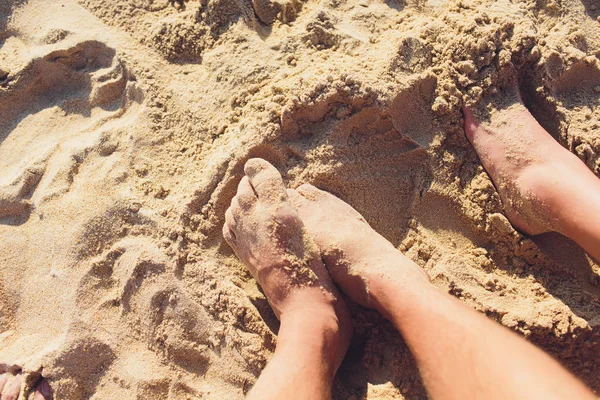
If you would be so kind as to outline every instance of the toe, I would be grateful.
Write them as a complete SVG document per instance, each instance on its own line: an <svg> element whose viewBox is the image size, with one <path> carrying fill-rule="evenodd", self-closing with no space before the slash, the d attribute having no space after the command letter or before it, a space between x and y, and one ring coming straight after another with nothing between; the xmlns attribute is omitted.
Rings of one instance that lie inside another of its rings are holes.
<svg viewBox="0 0 600 400"><path fill-rule="evenodd" d="M232 247L235 241L235 235L231 229L225 224L223 227L222 233L224 238L229 245Z"/></svg>
<svg viewBox="0 0 600 400"><path fill-rule="evenodd" d="M312 201L316 200L321 199L327 196L327 192L325 192L321 190L310 184L304 184L302 185L296 189L299 194L300 194L307 199Z"/></svg>
<svg viewBox="0 0 600 400"><path fill-rule="evenodd" d="M286 189L286 192L288 196L291 200L296 200L302 197L300 195L295 189Z"/></svg>
<svg viewBox="0 0 600 400"><path fill-rule="evenodd" d="M33 400L48 400L52 399L52 395L53 393L51 388L47 380L48 379L42 379L42 381L37 385Z"/></svg>
<svg viewBox="0 0 600 400"><path fill-rule="evenodd" d="M1 400L16 400L19 396L21 388L21 376L16 376L13 380L6 385L2 394Z"/></svg>
<svg viewBox="0 0 600 400"><path fill-rule="evenodd" d="M465 120L465 132L468 139L469 139L472 143L474 138L476 130L479 125L476 120L472 112L469 108L465 107L463 107L463 112Z"/></svg>
<svg viewBox="0 0 600 400"><path fill-rule="evenodd" d="M307 205L308 203L308 199L298 193L298 191L294 189L287 189L286 191L288 198L292 203L298 209Z"/></svg>
<svg viewBox="0 0 600 400"><path fill-rule="evenodd" d="M234 196L231 201L230 207L229 207L228 211L232 214L234 221L237 221L240 215L244 209L240 204L238 196Z"/></svg>
<svg viewBox="0 0 600 400"><path fill-rule="evenodd" d="M233 230L236 225L236 220L235 215L233 211L233 207L229 207L226 212L225 215L225 224L229 229Z"/></svg>
<svg viewBox="0 0 600 400"><path fill-rule="evenodd" d="M355 218L367 223L363 216L355 209L347 203L329 192L321 190L310 184L303 184L295 190L305 199L305 205L307 201L312 202L313 206L310 212L312 213L315 208L326 209L335 209L339 215L340 214ZM308 214L304 213L302 214L305 216Z"/></svg>
<svg viewBox="0 0 600 400"><path fill-rule="evenodd" d="M286 196L285 187L281 175L275 167L263 159L254 158L247 161L244 168L245 173L248 177L251 185L260 200L275 202L285 200Z"/></svg>
<svg viewBox="0 0 600 400"><path fill-rule="evenodd" d="M230 207L226 212L225 215L225 222L223 228L223 236L226 241L232 246L235 241L235 234L232 228L235 226L235 221Z"/></svg>
<svg viewBox="0 0 600 400"><path fill-rule="evenodd" d="M248 177L249 176L244 176L241 180L238 186L237 194L236 195L238 203L242 209L247 210L249 209L256 203L257 199L256 195Z"/></svg>
<svg viewBox="0 0 600 400"><path fill-rule="evenodd" d="M0 375L0 397L1 395L3 390L6 384L8 379L8 375L4 373Z"/></svg>

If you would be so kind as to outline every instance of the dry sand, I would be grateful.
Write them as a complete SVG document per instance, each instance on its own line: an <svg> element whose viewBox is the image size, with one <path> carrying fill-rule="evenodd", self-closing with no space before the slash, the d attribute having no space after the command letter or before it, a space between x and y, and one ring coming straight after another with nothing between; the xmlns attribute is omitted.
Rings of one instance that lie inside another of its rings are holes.
<svg viewBox="0 0 600 400"><path fill-rule="evenodd" d="M499 197L462 131L460 105L494 92L515 66L527 106L558 140L600 174L600 4L595 0L305 0L206 0L169 4L169 0L0 0L0 363L21 367L27 381L22 396L42 373L56 390L56 399L239 399L250 389L275 348L277 322L260 290L220 236L224 213L240 179L244 160L258 155L276 164L291 188L308 181L339 196L362 212L371 225L427 270L435 284L550 352L595 390L600 391L600 267L571 242L553 233L530 239L516 232L503 215ZM353 307L356 335L333 388L335 399L417 399L426 397L415 364L398 334L377 313Z"/></svg>

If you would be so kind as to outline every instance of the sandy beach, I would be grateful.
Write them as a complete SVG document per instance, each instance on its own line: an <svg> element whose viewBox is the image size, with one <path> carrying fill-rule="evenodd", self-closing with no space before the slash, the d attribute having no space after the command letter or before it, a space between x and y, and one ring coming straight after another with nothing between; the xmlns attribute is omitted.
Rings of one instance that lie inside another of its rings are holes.
<svg viewBox="0 0 600 400"><path fill-rule="evenodd" d="M20 372L24 380L20 399L28 399L41 376L47 377L57 399L242 399L251 388L274 351L279 323L259 287L221 236L224 217L249 157L262 157L276 166L290 189L307 182L336 195L358 210L371 226L427 272L435 285L549 352L592 389L600 394L600 265L569 239L553 232L529 238L513 228L504 214L501 199L464 133L462 107L498 92L498 87L516 75L525 104L542 126L600 177L600 3L595 0L217 0L186 1L150 0L0 0L0 369ZM334 383L333 399L427 399L415 361L395 328L376 312L351 304L355 336Z"/></svg>

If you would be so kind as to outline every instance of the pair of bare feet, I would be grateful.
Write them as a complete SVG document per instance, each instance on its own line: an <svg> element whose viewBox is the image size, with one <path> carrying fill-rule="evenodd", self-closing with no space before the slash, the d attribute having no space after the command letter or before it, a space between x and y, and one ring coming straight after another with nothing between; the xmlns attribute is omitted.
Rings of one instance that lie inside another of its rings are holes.
<svg viewBox="0 0 600 400"><path fill-rule="evenodd" d="M21 392L22 381L21 376L19 371L1 371L0 378L0 400L17 400ZM52 391L46 379L41 379L35 388L33 400L48 400L52 399Z"/></svg>
<svg viewBox="0 0 600 400"><path fill-rule="evenodd" d="M371 228L358 212L338 198L311 185L305 184L296 189L286 189L279 173L272 165L261 159L250 159L245 166L245 175L238 187L238 191L226 213L226 222L223 229L224 237L260 284L275 313L282 321L291 316L304 316L308 319L323 318L329 332L328 358L333 360L336 369L346 352L352 335L352 328L348 309L333 281L354 301L366 307L379 308L378 299L372 295L372 286L386 277L394 279L398 271L389 271L384 268L399 264L405 267L403 273L416 279L427 281L425 273L401 254L385 239ZM371 269L373 257L381 261L389 257L389 262L379 264L381 268Z"/></svg>
<svg viewBox="0 0 600 400"><path fill-rule="evenodd" d="M245 174L227 212L223 233L224 237L260 284L273 309L284 325L286 319L304 321L295 324L303 326L309 321L322 320L319 332L326 332L325 358L332 364L327 373L334 374L348 347L352 332L348 309L337 288L344 292L348 298L366 307L378 309L385 317L391 318L394 290L385 290L393 281L395 290L426 291L430 283L425 273L370 227L361 215L349 205L332 195L307 184L294 189L286 189L279 173L272 165L262 159L250 159L245 166ZM499 95L502 100L511 99L509 106L495 106L492 98L485 109L464 109L466 133L491 177L503 201L507 217L517 229L531 235L552 231L556 231L571 237L597 258L600 233L580 228L583 221L576 209L583 204L570 204L565 192L583 190L593 183L600 195L600 183L593 173L575 156L560 145L537 122L523 104L515 84ZM591 202L595 196L586 196Z"/></svg>
<svg viewBox="0 0 600 400"><path fill-rule="evenodd" d="M262 287L275 313L282 322L277 353L282 342L292 343L282 354L296 360L306 357L306 364L296 363L299 369L321 368L323 378L321 394L325 393L348 347L352 334L349 311L340 293L340 289L352 300L366 307L375 308L397 325L416 354L420 367L434 376L438 366L450 358L464 356L463 352L453 353L447 348L425 356L428 350L444 342L438 338L421 346L424 336L447 326L432 326L430 330L412 329L410 325L420 325L407 320L424 311L432 313L447 310L449 314L464 314L464 330L456 330L463 337L474 324L500 337L499 344L511 343L512 339L492 328L448 300L438 298L435 308L423 301L415 303L419 311L401 321L402 315L411 313L410 308L398 308L398 298L419 297L419 292L436 297L425 273L370 227L359 213L343 201L310 185L303 185L296 189L286 189L279 173L272 165L262 159L250 159L245 166L245 175L227 212L222 234ZM600 259L600 181L579 159L558 144L537 122L521 102L517 89L513 86L500 95L502 100L513 98L508 106L494 106L493 98L486 109L465 109L465 131L497 188L504 204L506 215L515 227L528 234L556 231L572 238L593 256ZM22 382L19 374L0 370L0 400L16 399L21 391ZM36 386L34 400L50 399L52 395L48 382L44 379ZM547 375L568 382L567 386L577 387L563 372L554 368ZM262 394L282 376L274 373L265 381ZM518 350L512 357L532 351L516 342L510 345ZM541 371L550 361L542 357L536 368ZM520 362L541 357L533 352ZM451 356L435 360L444 351ZM501 378L509 367L495 373ZM477 360L472 360L465 364L470 369ZM448 392L448 387L439 386L439 392ZM419 321L422 326L430 323L429 319ZM429 391L435 392L434 384L430 383ZM430 382L440 382L444 379L434 379ZM443 320L443 312L436 319Z"/></svg>

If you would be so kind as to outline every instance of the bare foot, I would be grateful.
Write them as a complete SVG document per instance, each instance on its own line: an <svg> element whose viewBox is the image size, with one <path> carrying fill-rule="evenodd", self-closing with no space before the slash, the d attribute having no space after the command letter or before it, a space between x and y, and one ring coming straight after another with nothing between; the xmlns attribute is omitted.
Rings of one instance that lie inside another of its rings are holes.
<svg viewBox="0 0 600 400"><path fill-rule="evenodd" d="M245 177L239 182L238 191L226 213L226 221L223 228L224 237L261 286L277 317L283 321L290 316L304 315L311 321L321 318L326 322L327 328L336 338L329 349L333 354L338 366L348 347L352 333L350 316L346 305L340 294L333 284L319 254L317 247L307 235L302 222L295 207L289 200L280 174L272 165L261 159L250 159L245 166Z"/></svg>
<svg viewBox="0 0 600 400"><path fill-rule="evenodd" d="M21 375L18 371L15 375L9 372L0 374L0 400L16 400L19 396L21 391L22 381ZM36 386L33 400L51 400L53 393L46 379L42 378Z"/></svg>
<svg viewBox="0 0 600 400"><path fill-rule="evenodd" d="M487 118L480 116L489 112L475 109L464 108L466 134L477 152L486 170L491 177L501 197L507 218L518 229L527 234L534 235L551 231L565 233L560 216L560 193L562 184L577 175L586 176L591 173L578 158L559 144L535 119L523 104L516 83L489 100L488 110L495 106ZM497 103L502 102L506 103L498 107Z"/></svg>
<svg viewBox="0 0 600 400"><path fill-rule="evenodd" d="M296 206L310 236L314 238L320 249L324 261L333 279L352 300L366 307L383 310L384 299L377 298L378 294L386 292L380 288L390 282L398 282L404 285L429 281L427 275L423 270L394 247L389 241L372 229L363 217L352 207L340 199L309 184L305 184L294 190L288 188L288 196Z"/></svg>

